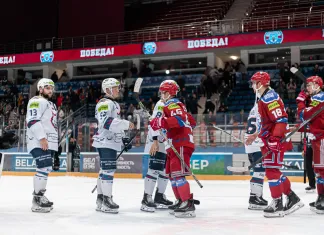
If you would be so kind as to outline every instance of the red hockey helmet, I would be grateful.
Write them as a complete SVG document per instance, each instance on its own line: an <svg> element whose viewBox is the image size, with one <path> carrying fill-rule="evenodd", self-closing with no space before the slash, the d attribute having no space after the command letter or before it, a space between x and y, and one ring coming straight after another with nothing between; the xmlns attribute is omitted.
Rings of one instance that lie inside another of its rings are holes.
<svg viewBox="0 0 324 235"><path fill-rule="evenodd" d="M251 82L259 82L263 85L265 85L269 86L270 84L270 76L267 72L263 72L262 71L255 73L251 78Z"/></svg>
<svg viewBox="0 0 324 235"><path fill-rule="evenodd" d="M307 77L306 83L308 83L312 82L318 84L321 89L323 86L323 81L321 77L317 76L312 76L308 78Z"/></svg>
<svg viewBox="0 0 324 235"><path fill-rule="evenodd" d="M159 89L160 92L167 92L172 96L176 96L180 89L178 85L175 81L171 80L166 80L162 82Z"/></svg>

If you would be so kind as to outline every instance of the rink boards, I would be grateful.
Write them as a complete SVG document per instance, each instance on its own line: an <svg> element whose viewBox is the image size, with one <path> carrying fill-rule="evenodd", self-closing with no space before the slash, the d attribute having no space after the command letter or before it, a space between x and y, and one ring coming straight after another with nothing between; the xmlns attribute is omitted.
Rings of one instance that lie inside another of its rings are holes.
<svg viewBox="0 0 324 235"><path fill-rule="evenodd" d="M219 179L223 180L230 179L244 179L249 178L249 172L246 172L242 175L234 175L229 171L227 170L227 166L245 166L249 165L246 154L237 154L221 152L205 152L203 153L194 153L191 159L191 168L195 175L199 175L201 179L209 180ZM140 178L145 177L148 167L149 155L142 153L125 153L118 159L117 166L116 177L125 178ZM3 153L4 157L3 168L3 174L8 175L30 175L34 174L36 167L35 161L30 154L14 152L12 153ZM97 153L81 152L78 172L68 172L68 160L65 153L60 158L61 162L60 171L50 174L53 175L70 175L81 176L96 177L100 167L99 164L99 158ZM300 152L291 152L285 154L284 164L298 166L299 170L290 170L283 168L282 171L288 176L303 176L304 166L304 162Z"/></svg>

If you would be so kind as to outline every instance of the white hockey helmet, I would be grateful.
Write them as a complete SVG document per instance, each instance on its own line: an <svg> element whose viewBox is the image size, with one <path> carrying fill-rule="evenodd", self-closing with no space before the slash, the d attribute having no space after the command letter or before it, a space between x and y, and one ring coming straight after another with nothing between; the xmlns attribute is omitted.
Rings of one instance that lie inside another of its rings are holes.
<svg viewBox="0 0 324 235"><path fill-rule="evenodd" d="M102 89L104 93L107 93L107 88L119 87L120 90L120 83L117 79L113 78L107 78L103 80L102 85Z"/></svg>
<svg viewBox="0 0 324 235"><path fill-rule="evenodd" d="M40 88L44 88L46 86L52 86L54 89L55 85L54 82L50 79L46 78L42 78L38 81L37 86L37 90L40 91Z"/></svg>

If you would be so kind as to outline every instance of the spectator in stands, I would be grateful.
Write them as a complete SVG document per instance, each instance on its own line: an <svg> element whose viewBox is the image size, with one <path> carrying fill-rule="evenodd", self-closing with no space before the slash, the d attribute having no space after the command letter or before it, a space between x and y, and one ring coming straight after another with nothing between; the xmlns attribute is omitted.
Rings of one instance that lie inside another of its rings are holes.
<svg viewBox="0 0 324 235"><path fill-rule="evenodd" d="M313 72L313 75L311 76L319 76L323 78L322 70L321 69L318 64L315 64Z"/></svg>
<svg viewBox="0 0 324 235"><path fill-rule="evenodd" d="M225 101L227 98L230 92L229 85L225 83L225 82L223 79L221 86L219 88L220 97L220 101L225 103Z"/></svg>
<svg viewBox="0 0 324 235"><path fill-rule="evenodd" d="M233 71L233 69L230 63L228 62L226 62L225 65L223 76L223 78L225 82L228 86L231 84L231 74Z"/></svg>
<svg viewBox="0 0 324 235"><path fill-rule="evenodd" d="M214 113L215 109L215 105L209 97L209 99L207 98L205 105L205 109L203 113L204 114L208 114L210 112Z"/></svg>
<svg viewBox="0 0 324 235"><path fill-rule="evenodd" d="M190 96L190 100L189 98L186 103L186 107L188 111L189 112L193 115L197 115L198 113L198 107L202 109L202 108L198 103L197 97L195 93L193 93L191 97Z"/></svg>
<svg viewBox="0 0 324 235"><path fill-rule="evenodd" d="M157 92L154 92L152 98L152 99L155 104L160 100L157 94Z"/></svg>
<svg viewBox="0 0 324 235"><path fill-rule="evenodd" d="M183 97L186 96L182 93L185 91L185 81L180 74L178 78L177 80L178 81L176 81L179 86L180 90L179 94L181 94L179 95Z"/></svg>
<svg viewBox="0 0 324 235"><path fill-rule="evenodd" d="M86 104L87 96L87 95L84 89L81 88L80 90L81 90L79 95L80 105L82 106Z"/></svg>
<svg viewBox="0 0 324 235"><path fill-rule="evenodd" d="M65 82L69 81L69 78L67 73L64 69L63 72L61 76L59 81L61 82Z"/></svg>
<svg viewBox="0 0 324 235"><path fill-rule="evenodd" d="M242 74L242 80L245 80L246 76L247 70L245 65L241 59L238 60L235 70L236 68L236 71ZM235 84L234 85L235 87Z"/></svg>
<svg viewBox="0 0 324 235"><path fill-rule="evenodd" d="M288 106L286 110L286 112L288 116L288 122L291 123L295 123L296 119L296 112Z"/></svg>
<svg viewBox="0 0 324 235"><path fill-rule="evenodd" d="M135 64L133 64L131 69L130 70L131 73L133 78L136 78L138 74L138 70Z"/></svg>
<svg viewBox="0 0 324 235"><path fill-rule="evenodd" d="M223 103L222 102L217 112L227 112L228 111L228 107Z"/></svg>
<svg viewBox="0 0 324 235"><path fill-rule="evenodd" d="M276 85L276 89L277 87L276 91L283 100L284 98L284 96L286 87L285 83L282 78L281 76L279 80L279 81Z"/></svg>
<svg viewBox="0 0 324 235"><path fill-rule="evenodd" d="M285 66L281 69L280 74L283 79L284 83L287 84L289 83L290 78L292 75L292 73L290 71L290 67L287 61L286 63L285 61L284 65Z"/></svg>
<svg viewBox="0 0 324 235"><path fill-rule="evenodd" d="M290 81L287 85L287 89L288 97L289 100L295 100L296 96L296 89L297 87L295 82L292 77L291 79L290 77Z"/></svg>
<svg viewBox="0 0 324 235"><path fill-rule="evenodd" d="M59 121L61 121L65 118L65 114L62 107L60 106L59 105L58 110Z"/></svg>
<svg viewBox="0 0 324 235"><path fill-rule="evenodd" d="M128 108L127 111L126 115L128 116L129 115L133 115L135 108L133 104L131 103Z"/></svg>
<svg viewBox="0 0 324 235"><path fill-rule="evenodd" d="M78 90L74 90L74 92L71 97L70 100L71 98L71 107L73 112L74 112L79 108L80 104L79 96L78 94Z"/></svg>
<svg viewBox="0 0 324 235"><path fill-rule="evenodd" d="M56 71L55 70L51 76L51 79L55 84L58 80L58 76Z"/></svg>
<svg viewBox="0 0 324 235"><path fill-rule="evenodd" d="M204 97L206 97L206 92L205 81L207 80L207 76L204 74L203 74L200 81L199 92L200 95Z"/></svg>
<svg viewBox="0 0 324 235"><path fill-rule="evenodd" d="M206 95L207 99L210 99L212 95L214 89L213 85L214 87L214 84L211 76L207 75L206 81L205 79L204 82L204 88L206 92L207 96Z"/></svg>
<svg viewBox="0 0 324 235"><path fill-rule="evenodd" d="M64 97L62 91L57 98L57 104L56 102L58 108L59 107L62 105Z"/></svg>
<svg viewBox="0 0 324 235"><path fill-rule="evenodd" d="M208 125L215 124L216 122L216 114L215 116L211 110L208 114L209 115L205 115L204 117L204 121L206 125Z"/></svg>

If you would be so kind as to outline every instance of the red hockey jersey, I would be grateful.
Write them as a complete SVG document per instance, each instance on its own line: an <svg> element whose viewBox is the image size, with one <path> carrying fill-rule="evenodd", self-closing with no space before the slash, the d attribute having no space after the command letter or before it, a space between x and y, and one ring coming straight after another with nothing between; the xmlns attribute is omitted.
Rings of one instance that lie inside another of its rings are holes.
<svg viewBox="0 0 324 235"><path fill-rule="evenodd" d="M194 118L188 113L185 106L179 100L174 98L166 102L164 108L164 113L165 127L167 134L168 139L172 140L172 144L176 147L185 146L195 149L193 138L193 134L192 130L196 125Z"/></svg>
<svg viewBox="0 0 324 235"><path fill-rule="evenodd" d="M314 113L318 110L323 107L324 103L324 92L320 92L310 98L310 103L307 108L305 102L298 102L298 114L301 120L303 121L309 119L313 113ZM322 112L312 119L309 124L309 130L306 130L313 134L316 138L316 140L324 139L324 111L322 111Z"/></svg>
<svg viewBox="0 0 324 235"><path fill-rule="evenodd" d="M289 132L288 120L288 116L284 108L284 104L278 94L274 90L270 89L265 91L265 92L259 100L258 103L258 110L260 115L261 127L259 135L260 139L261 138L267 135L283 138L285 137L285 134ZM292 142L286 142L284 146L286 150L292 149Z"/></svg>

